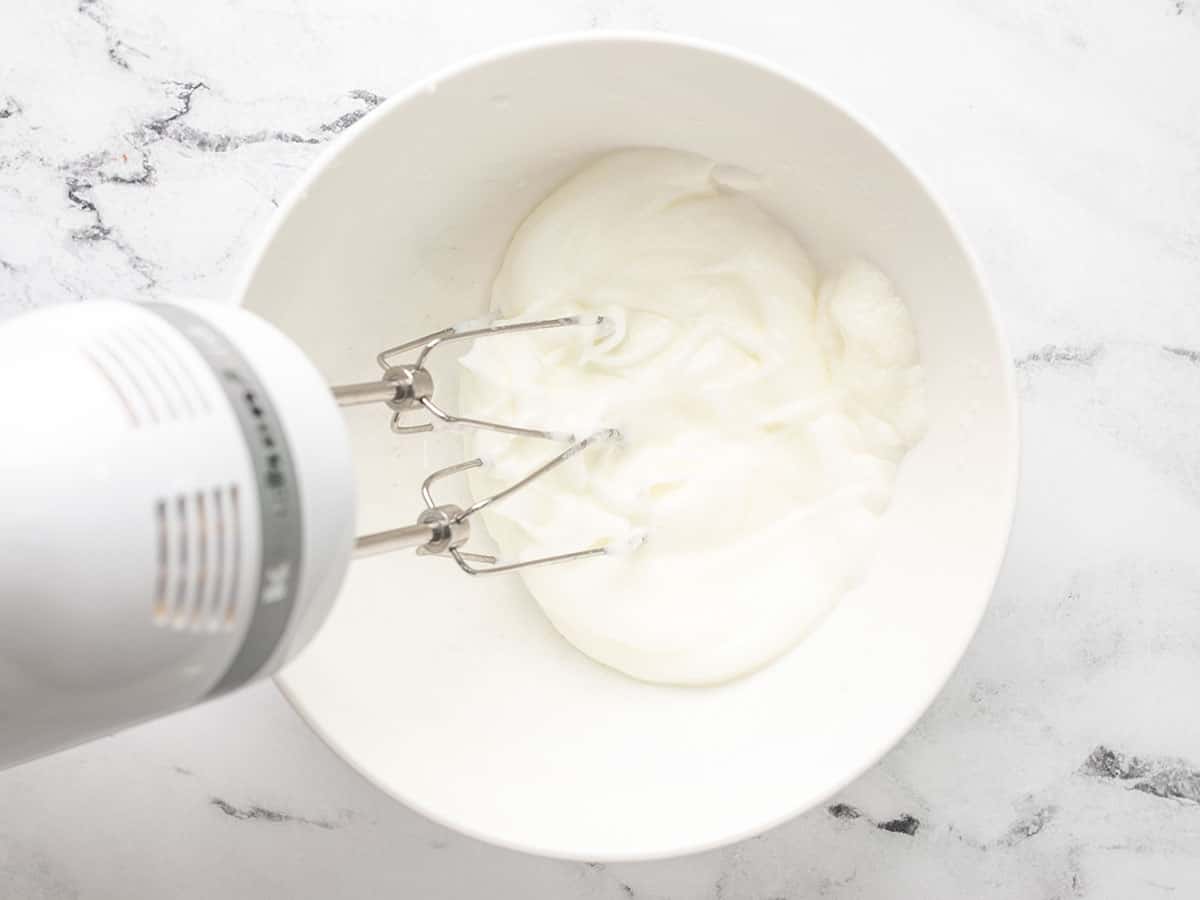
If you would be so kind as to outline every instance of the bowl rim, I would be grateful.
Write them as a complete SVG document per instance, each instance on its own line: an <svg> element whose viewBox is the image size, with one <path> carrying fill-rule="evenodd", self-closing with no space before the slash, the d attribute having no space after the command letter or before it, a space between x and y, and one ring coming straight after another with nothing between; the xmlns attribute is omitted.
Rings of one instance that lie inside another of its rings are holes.
<svg viewBox="0 0 1200 900"><path fill-rule="evenodd" d="M867 133L901 165L946 225L964 257L1005 362L1001 374L1007 410L1013 422L1007 454L1011 464L1007 475L1004 537L990 571L991 588L977 605L973 623L954 654L954 661L913 708L911 716L862 765L847 772L814 802L809 798L780 814L769 816L755 826L738 828L702 841L661 845L636 853L543 846L480 829L429 808L386 785L356 759L355 755L311 716L286 681L286 669L274 677L275 684L304 722L341 760L378 790L430 821L464 835L509 850L554 859L596 862L634 862L682 857L730 845L764 833L824 803L876 765L907 735L944 689L964 657L988 607L1010 543L1020 476L1020 411L1012 353L977 258L961 228L918 169L858 112L793 72L754 53L691 35L634 30L567 31L522 40L468 56L420 79L371 110L364 120L331 142L310 165L273 216L243 266L233 294L235 303L243 305L252 283L280 230L317 180L322 178L337 158L354 143L364 140L388 117L388 113L436 87L441 82L478 67L534 51L584 44L623 44L660 45L720 56L783 80L834 108Z"/></svg>

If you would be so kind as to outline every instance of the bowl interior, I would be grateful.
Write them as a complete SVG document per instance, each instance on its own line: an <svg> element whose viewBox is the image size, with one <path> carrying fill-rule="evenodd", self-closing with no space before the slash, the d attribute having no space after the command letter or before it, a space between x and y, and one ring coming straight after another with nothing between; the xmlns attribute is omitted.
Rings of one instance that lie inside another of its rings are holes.
<svg viewBox="0 0 1200 900"><path fill-rule="evenodd" d="M610 37L546 42L475 61L386 104L314 172L280 217L246 280L244 302L294 336L331 381L371 378L379 349L480 313L507 242L518 223L547 192L589 158L620 146L661 145L698 152L761 176L760 201L797 231L821 262L861 254L889 273L912 308L928 380L932 428L904 464L874 563L866 580L793 653L756 675L713 689L646 686L589 661L557 636L515 578L471 580L444 561L399 554L356 562L330 621L280 681L303 715L342 756L383 789L442 823L494 842L551 855L590 859L646 858L702 849L759 831L825 799L877 759L912 725L948 677L982 616L1006 542L1015 494L1017 431L1011 364L968 253L939 208L907 168L866 129L823 98L773 70L712 48L658 39ZM347 413L359 465L360 531L409 523L419 507L418 483L432 468L462 458L453 435L406 439L390 434L384 410L364 407ZM442 398L454 398L453 366L447 359L436 371Z"/></svg>

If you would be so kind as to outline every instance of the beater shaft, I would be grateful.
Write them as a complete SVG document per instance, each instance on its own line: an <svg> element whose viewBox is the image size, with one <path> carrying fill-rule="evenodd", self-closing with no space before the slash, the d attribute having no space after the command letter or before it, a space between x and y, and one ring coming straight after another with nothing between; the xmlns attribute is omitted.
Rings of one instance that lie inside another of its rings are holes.
<svg viewBox="0 0 1200 900"><path fill-rule="evenodd" d="M358 537L355 544L354 557L359 558L386 553L397 550L424 546L433 540L435 532L432 525L417 524Z"/></svg>
<svg viewBox="0 0 1200 900"><path fill-rule="evenodd" d="M392 401L396 392L395 386L384 381L369 382L337 386L332 389L335 400L339 405L344 407Z"/></svg>

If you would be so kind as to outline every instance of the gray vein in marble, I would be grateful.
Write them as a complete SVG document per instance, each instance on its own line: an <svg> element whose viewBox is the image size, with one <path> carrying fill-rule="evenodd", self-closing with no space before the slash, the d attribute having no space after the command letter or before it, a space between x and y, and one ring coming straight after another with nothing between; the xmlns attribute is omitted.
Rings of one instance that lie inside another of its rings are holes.
<svg viewBox="0 0 1200 900"><path fill-rule="evenodd" d="M894 833L904 834L908 836L914 836L920 827L920 820L908 814L903 814L895 819L877 823L876 827L882 830Z"/></svg>
<svg viewBox="0 0 1200 900"><path fill-rule="evenodd" d="M0 119L7 119L22 112L23 108L15 98L10 96L4 98L2 104L0 104Z"/></svg>
<svg viewBox="0 0 1200 900"><path fill-rule="evenodd" d="M1055 805L1040 808L1030 816L1020 819L1011 826L1006 834L996 842L997 846L1010 847L1029 839L1042 832L1047 825L1058 815L1058 809Z"/></svg>
<svg viewBox="0 0 1200 900"><path fill-rule="evenodd" d="M182 81L170 80L164 83L164 87L175 88L175 99L180 103L170 113L164 116L154 118L144 123L143 128L161 137L165 135L169 126L191 112L193 99L197 91L209 89L207 84L201 81Z"/></svg>
<svg viewBox="0 0 1200 900"><path fill-rule="evenodd" d="M1172 799L1200 805L1200 771L1180 759L1167 757L1151 758L1125 754L1101 745L1096 747L1082 765L1080 770L1084 775L1121 782L1132 781L1131 789L1164 799Z"/></svg>
<svg viewBox="0 0 1200 900"><path fill-rule="evenodd" d="M1057 806L1047 805L1037 809L1031 814L1017 819L1002 836L992 841L983 841L976 839L949 825L949 830L962 843L976 850L983 851L1000 848L1009 848L1037 836L1057 817L1059 810ZM920 820L906 813L889 820L877 821L866 815L859 808L843 803L836 803L827 808L827 813L836 819L847 820L863 819L883 831L915 837L922 824Z"/></svg>
<svg viewBox="0 0 1200 900"><path fill-rule="evenodd" d="M294 130L262 129L245 133L221 133L195 127L181 120L191 112L196 92L209 89L205 82L168 82L177 87L176 98L180 104L169 115L148 121L143 127L152 134L201 152L225 153L248 145L265 143L320 144L347 129L384 101L384 97L364 89L354 89L347 95L361 103L363 107L343 114L328 122L320 123L306 133Z"/></svg>
<svg viewBox="0 0 1200 900"><path fill-rule="evenodd" d="M843 819L855 819L861 817L861 811L854 807L843 803L838 803L828 807L828 813L836 818Z"/></svg>
<svg viewBox="0 0 1200 900"><path fill-rule="evenodd" d="M633 887L626 882L614 876L609 873L605 864L596 862L584 862L585 873L602 874L611 877L613 881L624 896L630 898L636 897L636 893Z"/></svg>
<svg viewBox="0 0 1200 900"><path fill-rule="evenodd" d="M103 215L93 200L85 194L93 189L93 184L76 176L68 175L66 179L66 192L68 200L79 209L91 215L93 219L92 223L84 227L73 230L70 235L72 240L83 243L109 243L123 255L132 269L142 276L148 287L156 284L155 267L151 261L143 257L110 226L106 222Z"/></svg>
<svg viewBox="0 0 1200 900"><path fill-rule="evenodd" d="M146 54L119 38L109 18L109 11L106 5L99 0L80 0L77 8L78 12L97 24L102 30L106 43L108 59L123 70L130 70L129 55L131 54L145 58Z"/></svg>
<svg viewBox="0 0 1200 900"><path fill-rule="evenodd" d="M1082 866L1080 857L1083 847L1077 844L1068 849L1067 858L1068 870L1070 874L1070 885L1073 897L1081 897L1085 895L1086 889L1082 877Z"/></svg>
<svg viewBox="0 0 1200 900"><path fill-rule="evenodd" d="M130 170L130 153L122 153L119 157L106 153L92 153L76 159L60 167L67 174L68 186L73 179L81 187L92 188L96 183L128 185L152 186L155 182L156 171L146 150L130 146L130 149L137 158L135 166Z"/></svg>
<svg viewBox="0 0 1200 900"><path fill-rule="evenodd" d="M1045 345L1039 350L1027 354L1015 360L1016 368L1023 368L1039 366L1087 366L1095 362L1104 350L1101 345L1085 346Z"/></svg>
<svg viewBox="0 0 1200 900"><path fill-rule="evenodd" d="M1163 350L1167 353L1180 357L1194 364L1200 365L1200 350L1176 346L1163 346Z"/></svg>
<svg viewBox="0 0 1200 900"><path fill-rule="evenodd" d="M369 112L385 101L385 97L363 89L357 89L349 92L348 96L354 99L362 101L364 105L361 109L351 111L340 116L331 122L325 123L319 127L322 132L339 133L357 122Z"/></svg>
<svg viewBox="0 0 1200 900"><path fill-rule="evenodd" d="M727 887L732 873L729 869L725 869L718 877L714 885L714 896L715 900L725 900Z"/></svg>
<svg viewBox="0 0 1200 900"><path fill-rule="evenodd" d="M319 819L312 819L265 808L257 805L245 807L238 807L219 797L212 797L209 802L227 816L239 820L253 820L274 823L292 823L315 827L324 830L335 830L341 827L346 823Z"/></svg>
<svg viewBox="0 0 1200 900"><path fill-rule="evenodd" d="M843 803L832 804L827 809L828 814L838 819L849 820L862 818L874 825L877 829L893 833L914 836L921 826L920 820L908 813L904 813L892 819L877 821L866 815L856 807Z"/></svg>
<svg viewBox="0 0 1200 900"><path fill-rule="evenodd" d="M315 145L322 142L322 138L302 135L296 132L263 129L241 134L226 134L202 130L186 124L181 124L172 128L166 135L170 139L182 145L198 151L220 153L231 151L244 146L271 142Z"/></svg>

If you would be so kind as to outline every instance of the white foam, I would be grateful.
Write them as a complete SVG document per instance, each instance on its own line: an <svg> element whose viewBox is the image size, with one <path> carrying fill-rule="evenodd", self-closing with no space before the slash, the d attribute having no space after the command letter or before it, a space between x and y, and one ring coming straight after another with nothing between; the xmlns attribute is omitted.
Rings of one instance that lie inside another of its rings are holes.
<svg viewBox="0 0 1200 900"><path fill-rule="evenodd" d="M727 680L762 666L789 649L817 624L869 563L879 519L894 489L896 464L921 432L924 414L915 338L908 312L880 271L853 263L822 280L795 236L738 189L755 186L754 180L693 155L661 149L610 153L568 181L530 215L514 237L493 288L493 306L520 320L574 316L610 337L523 335L475 344L461 406L513 422L553 423L590 437L587 450L482 515L504 555L516 558L602 546L612 559L521 571L531 593L566 639L597 660L647 681L701 685ZM504 485L499 473L530 472L552 457L547 443L478 433L471 446L497 456L496 472L478 474L471 487L481 495Z"/></svg>

